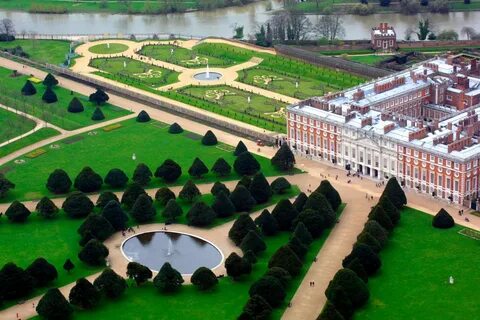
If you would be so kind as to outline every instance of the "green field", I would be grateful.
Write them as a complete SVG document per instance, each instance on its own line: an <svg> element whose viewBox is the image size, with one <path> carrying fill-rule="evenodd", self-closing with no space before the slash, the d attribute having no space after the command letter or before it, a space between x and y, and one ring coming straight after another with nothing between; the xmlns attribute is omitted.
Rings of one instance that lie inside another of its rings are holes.
<svg viewBox="0 0 480 320"><path fill-rule="evenodd" d="M27 113L67 130L72 130L91 125L100 122L91 120L92 113L95 109L94 104L88 101L88 98L61 87L57 86L53 88L58 98L57 102L48 105L41 100L46 87L42 84L36 84L37 93L32 96L22 96L20 92L29 76L23 76L11 77L12 71L0 67L0 103ZM130 114L130 112L107 103L101 107L105 117L105 121ZM79 98L85 107L85 111L80 113L68 113L67 108L71 100L75 96Z"/></svg>
<svg viewBox="0 0 480 320"><path fill-rule="evenodd" d="M64 63L66 56L69 52L70 46L70 42L61 40L32 40L28 39L28 40L19 39L14 41L8 42L0 42L0 49L6 49L13 48L18 46L22 47L23 51L29 55L29 59L39 62L44 63L49 63L57 65ZM0 1L0 8L3 3L8 2L6 1ZM10 3L17 3L17 1L13 2L8 1Z"/></svg>
<svg viewBox="0 0 480 320"><path fill-rule="evenodd" d="M370 290L370 300L366 307L356 313L355 319L381 320L379 319L474 319L478 317L478 306L474 297L480 286L480 278L478 274L478 266L480 262L480 257L477 253L479 246L479 241L457 233L464 227L458 226L448 230L436 229L431 226L432 216L412 209L408 208L403 211L400 223L395 229L386 248L380 254L382 267L377 275L369 279L368 286ZM451 275L455 281L453 285L448 284L448 280Z"/></svg>
<svg viewBox="0 0 480 320"><path fill-rule="evenodd" d="M3 157L13 152L35 143L51 137L59 134L59 132L54 129L50 128L41 128L41 129L23 138L2 147L0 147L0 157Z"/></svg>
<svg viewBox="0 0 480 320"><path fill-rule="evenodd" d="M173 71L132 59L123 57L118 57L114 58L101 58L93 59L90 63L91 66L107 73L108 77L119 82L135 86L145 86L151 88L156 88L179 81L178 80L178 72Z"/></svg>
<svg viewBox="0 0 480 320"><path fill-rule="evenodd" d="M200 141L201 137L189 132L177 135L167 133L169 127L154 121L147 123L139 123L132 119L121 123L124 127L108 132L98 129L95 136L87 133L57 142L59 149L44 148L47 152L39 157L32 159L22 157L26 162L20 165L10 162L0 168L0 170L7 168L6 177L16 184L16 188L10 192L2 201L9 202L15 199L38 199L43 195L49 194L45 184L50 173L57 168L65 169L73 180L83 167L90 166L103 177L111 168L119 168L123 170L130 176L139 162L147 164L153 172L165 159L170 158L180 164L183 170L183 174L175 184L182 185L189 179L188 170L193 161L194 156L198 156L210 168L219 157L223 157L232 166L235 158L230 150L226 151L222 146L203 146ZM280 173L271 166L269 159L257 157L266 176L279 175ZM216 182L217 177L210 173L195 181L197 183ZM158 179L153 179L148 187L156 187L162 185ZM227 179L232 180L240 178L233 172ZM136 161L131 159L134 152L136 156Z"/></svg>
<svg viewBox="0 0 480 320"><path fill-rule="evenodd" d="M140 51L139 54L159 60L182 66L189 68L195 68L204 67L207 65L217 67L227 67L246 61L242 60L225 59L206 55L199 54L195 48L191 50L173 45L144 45Z"/></svg>
<svg viewBox="0 0 480 320"><path fill-rule="evenodd" d="M0 143L2 143L16 137L29 131L33 129L36 125L34 121L22 116L6 110L0 107Z"/></svg>
<svg viewBox="0 0 480 320"><path fill-rule="evenodd" d="M347 59L356 62L368 65L374 66L387 59L392 57L393 56L377 55L352 55L347 57Z"/></svg>
<svg viewBox="0 0 480 320"><path fill-rule="evenodd" d="M127 50L128 46L123 44L117 43L113 43L109 44L101 44L93 46L89 48L89 51L96 54L115 54L120 53Z"/></svg>
<svg viewBox="0 0 480 320"><path fill-rule="evenodd" d="M253 68L240 71L238 81L262 88L288 96L291 96L300 99L305 99L314 96L321 96L327 93L335 90L324 83L308 78L299 77L294 74L290 74L285 72L277 72L274 70L263 67L255 67ZM298 82L298 87L295 86Z"/></svg>

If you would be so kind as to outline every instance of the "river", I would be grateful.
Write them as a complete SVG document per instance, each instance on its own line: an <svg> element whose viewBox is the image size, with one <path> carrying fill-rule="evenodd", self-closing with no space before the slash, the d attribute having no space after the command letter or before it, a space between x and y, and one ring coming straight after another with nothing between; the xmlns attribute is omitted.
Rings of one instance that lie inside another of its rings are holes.
<svg viewBox="0 0 480 320"><path fill-rule="evenodd" d="M13 21L17 32L26 31L34 31L40 34L113 34L172 33L199 36L213 36L232 37L234 24L243 25L245 29L245 35L253 33L258 25L269 19L271 12L266 12L266 2L258 2L242 7L235 7L219 9L208 12L193 12L153 16L146 15L100 14L83 13L65 14L34 14L23 12L0 11L0 18L8 17ZM398 14L375 14L368 16L344 15L343 20L346 31L344 38L350 40L369 39L371 28L381 22L387 22L395 27L398 39L403 39L407 28L415 26L421 17L420 15L407 16ZM456 31L463 37L460 32L464 26L476 27L480 18L480 10L472 12L454 12L447 14L433 14L428 17L436 30L451 29ZM308 15L309 19L315 24L320 15ZM274 9L280 9L283 2L272 2Z"/></svg>

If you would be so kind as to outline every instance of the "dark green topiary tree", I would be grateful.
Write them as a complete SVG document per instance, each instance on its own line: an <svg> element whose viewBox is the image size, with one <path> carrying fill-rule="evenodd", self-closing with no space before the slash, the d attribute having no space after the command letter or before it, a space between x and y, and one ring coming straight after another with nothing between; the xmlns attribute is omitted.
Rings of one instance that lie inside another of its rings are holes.
<svg viewBox="0 0 480 320"><path fill-rule="evenodd" d="M174 199L175 201L176 197L175 193L171 191L168 187L160 187L155 194L155 199L160 205L165 206L169 201L170 200Z"/></svg>
<svg viewBox="0 0 480 320"><path fill-rule="evenodd" d="M113 234L115 230L108 220L107 220L101 215L93 213L88 216L80 226L77 231L80 236L81 236L80 245L84 245L92 239L96 239L100 241L104 241Z"/></svg>
<svg viewBox="0 0 480 320"><path fill-rule="evenodd" d="M114 201L119 202L119 200L118 198L113 192L109 191L105 191L101 193L96 202L96 206L101 209L105 207L110 201Z"/></svg>
<svg viewBox="0 0 480 320"><path fill-rule="evenodd" d="M323 180L320 185L314 192L318 192L324 195L333 210L333 211L337 211L342 202L341 198L339 194L336 189L332 186L328 180Z"/></svg>
<svg viewBox="0 0 480 320"><path fill-rule="evenodd" d="M331 302L327 300L327 301L321 313L317 318L317 320L346 320Z"/></svg>
<svg viewBox="0 0 480 320"><path fill-rule="evenodd" d="M268 265L269 268L278 267L282 268L288 272L292 277L299 274L302 266L302 262L301 261L288 245L284 245L278 249L270 259Z"/></svg>
<svg viewBox="0 0 480 320"><path fill-rule="evenodd" d="M336 220L336 216L335 212L330 205L330 204L324 195L318 192L313 192L308 198L304 206L303 210L309 209L313 210L318 211L324 220L324 224L327 228L333 226Z"/></svg>
<svg viewBox="0 0 480 320"><path fill-rule="evenodd" d="M291 184L288 181L288 180L283 177L278 177L280 178L277 178L273 181L272 182L270 186L273 193L278 194L283 194L288 190L291 188Z"/></svg>
<svg viewBox="0 0 480 320"><path fill-rule="evenodd" d="M267 268L267 273L266 271L265 276L271 276L276 278L280 281L281 285L286 289L289 283L292 278L288 271L282 268L278 267L273 267L268 269Z"/></svg>
<svg viewBox="0 0 480 320"><path fill-rule="evenodd" d="M272 191L269 184L264 175L260 172L256 174L255 174L249 187L249 190L252 196L258 204L264 203L268 201L272 195Z"/></svg>
<svg viewBox="0 0 480 320"><path fill-rule="evenodd" d="M249 319L262 320L268 320L272 312L272 308L266 300L262 296L258 295L252 295L249 299L244 307L243 311L239 318L245 320Z"/></svg>
<svg viewBox="0 0 480 320"><path fill-rule="evenodd" d="M202 201L197 201L193 205L187 213L187 217L188 225L195 226L206 226L210 225L213 221L215 219L216 215L212 208Z"/></svg>
<svg viewBox="0 0 480 320"><path fill-rule="evenodd" d="M149 115L146 111L142 110L141 110L137 116L136 121L142 123L149 122L151 119Z"/></svg>
<svg viewBox="0 0 480 320"><path fill-rule="evenodd" d="M370 234L368 232L362 231L357 237L357 244L364 244L370 247L374 252L378 254L382 248L379 242Z"/></svg>
<svg viewBox="0 0 480 320"><path fill-rule="evenodd" d="M75 266L70 259L66 259L65 263L63 265L63 269L69 273L75 268Z"/></svg>
<svg viewBox="0 0 480 320"><path fill-rule="evenodd" d="M294 208L299 212L303 211L305 205L308 199L308 198L304 192L301 192L296 198L294 202L293 203Z"/></svg>
<svg viewBox="0 0 480 320"><path fill-rule="evenodd" d="M383 228L389 232L393 230L393 224L391 220L388 215L387 215L383 209L383 208L378 205L376 205L371 211L369 214L368 218L371 220L377 221Z"/></svg>
<svg viewBox="0 0 480 320"><path fill-rule="evenodd" d="M22 95L27 96L31 96L36 94L37 92L36 88L33 85L30 80L27 80L24 86L22 87L21 91Z"/></svg>
<svg viewBox="0 0 480 320"><path fill-rule="evenodd" d="M357 257L362 265L369 276L375 274L381 266L381 262L378 256L368 245L362 244L356 244L349 255L345 257L342 263L343 267L347 266Z"/></svg>
<svg viewBox="0 0 480 320"><path fill-rule="evenodd" d="M139 263L135 262L129 262L127 266L127 270L126 274L128 278L135 281L138 287L139 286L146 282L153 277L153 274L151 270L147 267Z"/></svg>
<svg viewBox="0 0 480 320"><path fill-rule="evenodd" d="M62 205L62 208L65 212L70 218L83 218L89 215L93 211L94 205L92 201L84 194L81 192L74 192L68 196Z"/></svg>
<svg viewBox="0 0 480 320"><path fill-rule="evenodd" d="M252 296L258 295L262 297L273 307L277 307L281 305L286 296L285 289L277 278L270 276L264 276L252 284L249 291L249 295Z"/></svg>
<svg viewBox="0 0 480 320"><path fill-rule="evenodd" d="M389 179L382 195L386 195L395 206L397 209L401 209L403 206L407 204L407 199L403 190L395 177L393 177Z"/></svg>
<svg viewBox="0 0 480 320"><path fill-rule="evenodd" d="M445 209L441 208L438 213L434 216L432 222L432 226L436 228L445 229L451 228L456 225L455 224L454 220L452 217Z"/></svg>
<svg viewBox="0 0 480 320"><path fill-rule="evenodd" d="M238 212L249 211L253 208L256 203L255 199L252 196L248 189L242 185L238 185L235 189L230 195L230 199L234 205L237 211Z"/></svg>
<svg viewBox="0 0 480 320"><path fill-rule="evenodd" d="M203 137L201 141L203 145L209 146L216 145L218 142L216 137L214 133L210 130L208 130Z"/></svg>
<svg viewBox="0 0 480 320"><path fill-rule="evenodd" d="M150 196L144 193L144 194L139 195L134 204L130 212L131 217L138 223L144 223L152 220L156 214L156 211L153 205L153 201Z"/></svg>
<svg viewBox="0 0 480 320"><path fill-rule="evenodd" d="M215 274L209 269L205 267L199 267L193 274L191 278L191 283L201 290L204 291L212 288L218 284L218 280Z"/></svg>
<svg viewBox="0 0 480 320"><path fill-rule="evenodd" d="M212 208L218 217L222 218L231 216L235 213L236 209L234 205L228 196L222 191L220 191L216 196L214 201L212 205Z"/></svg>
<svg viewBox="0 0 480 320"><path fill-rule="evenodd" d="M109 255L109 250L99 241L95 239L92 239L86 243L86 244L81 250L78 255L79 259L87 264L94 266L101 266L105 265L105 258Z"/></svg>
<svg viewBox="0 0 480 320"><path fill-rule="evenodd" d="M259 253L266 250L266 245L262 238L260 237L256 231L250 230L245 237L244 237L239 246L244 254L249 251L251 251L257 255Z"/></svg>
<svg viewBox="0 0 480 320"><path fill-rule="evenodd" d="M91 120L96 121L100 121L105 119L105 117L102 110L98 107L97 106L92 115Z"/></svg>
<svg viewBox="0 0 480 320"><path fill-rule="evenodd" d="M357 276L355 272L349 269L341 269L336 273L334 277L330 282L327 288L325 293L328 299L331 300L334 291L337 287L341 287L345 292L352 304L355 309L362 307L369 299L369 292L367 287L365 283Z"/></svg>
<svg viewBox="0 0 480 320"><path fill-rule="evenodd" d="M55 280L58 276L58 273L55 267L46 260L40 257L34 260L31 265L27 267L26 272L32 277L35 287L43 287Z"/></svg>
<svg viewBox="0 0 480 320"><path fill-rule="evenodd" d="M143 187L148 185L149 181L150 182L153 175L149 167L143 163L139 163L134 171L132 179L133 181Z"/></svg>
<svg viewBox="0 0 480 320"><path fill-rule="evenodd" d="M103 209L101 214L112 226L115 230L120 231L126 229L128 220L128 216L121 207L119 202L113 200L108 202Z"/></svg>
<svg viewBox="0 0 480 320"><path fill-rule="evenodd" d="M255 219L255 224L259 227L262 232L263 235L268 236L272 236L278 233L278 224L276 220L270 213L267 209L264 209L260 215Z"/></svg>
<svg viewBox="0 0 480 320"><path fill-rule="evenodd" d="M126 280L117 274L110 268L105 268L102 272L100 276L93 282L94 287L103 295L110 299L116 299L122 296L127 287L127 283Z"/></svg>
<svg viewBox="0 0 480 320"><path fill-rule="evenodd" d="M4 265L0 271L0 292L2 299L9 300L25 297L32 292L33 288L33 280L31 276L25 271L21 268L17 266L13 263L9 262Z"/></svg>
<svg viewBox="0 0 480 320"><path fill-rule="evenodd" d="M109 97L102 89L98 88L95 93L90 94L89 99L89 101L94 103L99 106L105 104L105 102L109 100Z"/></svg>
<svg viewBox="0 0 480 320"><path fill-rule="evenodd" d="M37 204L36 206L36 210L38 214L44 218L49 219L55 218L57 215L59 210L57 206L47 197L43 197Z"/></svg>
<svg viewBox="0 0 480 320"><path fill-rule="evenodd" d="M127 209L131 209L133 206L138 197L143 194L146 194L145 190L139 185L136 183L131 183L126 189L122 196L121 200L121 204L125 206Z"/></svg>
<svg viewBox="0 0 480 320"><path fill-rule="evenodd" d="M383 248L386 244L388 241L388 231L383 228L377 221L373 220L369 220L365 225L363 232L367 232L375 238L381 246Z"/></svg>
<svg viewBox="0 0 480 320"><path fill-rule="evenodd" d="M211 193L215 196L216 196L221 192L225 193L225 195L229 196L230 194L230 190L222 183L218 181L216 181L212 187L211 189Z"/></svg>
<svg viewBox="0 0 480 320"><path fill-rule="evenodd" d="M70 178L66 172L64 170L60 169L55 169L49 176L46 186L49 191L56 194L62 194L67 193L70 189L72 182Z"/></svg>
<svg viewBox="0 0 480 320"><path fill-rule="evenodd" d="M175 123L171 124L168 130L169 133L174 134L178 134L183 132L184 131L183 129L178 123L174 122Z"/></svg>
<svg viewBox="0 0 480 320"><path fill-rule="evenodd" d="M252 180L250 176L243 176L238 182L236 186L237 186L241 185L248 189L250 188L250 183L251 185Z"/></svg>
<svg viewBox="0 0 480 320"><path fill-rule="evenodd" d="M58 100L57 96L53 90L49 87L47 87L43 95L42 96L42 100L46 103L48 104L57 102Z"/></svg>
<svg viewBox="0 0 480 320"><path fill-rule="evenodd" d="M57 85L58 84L58 80L50 73L48 73L44 79L42 84L48 87L53 87Z"/></svg>
<svg viewBox="0 0 480 320"><path fill-rule="evenodd" d="M196 157L193 162L191 166L188 171L189 175L194 178L200 178L204 175L208 173L209 170L208 169L204 163L197 157Z"/></svg>
<svg viewBox="0 0 480 320"><path fill-rule="evenodd" d="M181 207L175 200L176 199L170 199L166 205L161 215L165 217L167 222L172 222L176 220L179 217L183 215L183 211Z"/></svg>
<svg viewBox="0 0 480 320"><path fill-rule="evenodd" d="M73 97L68 106L68 112L73 113L80 113L84 111L84 107L80 100L76 97Z"/></svg>
<svg viewBox="0 0 480 320"><path fill-rule="evenodd" d="M223 158L218 158L210 170L218 176L221 177L225 177L229 175L230 175L232 168Z"/></svg>
<svg viewBox="0 0 480 320"><path fill-rule="evenodd" d="M10 189L14 189L16 185L9 180L2 174L0 172L0 199L4 197L7 194Z"/></svg>
<svg viewBox="0 0 480 320"><path fill-rule="evenodd" d="M248 262L248 263L252 265L256 263L258 259L257 258L254 252L250 250L249 250L245 252L242 258Z"/></svg>
<svg viewBox="0 0 480 320"><path fill-rule="evenodd" d="M128 178L126 174L120 169L114 168L109 171L105 177L104 182L113 188L124 188L128 182Z"/></svg>
<svg viewBox="0 0 480 320"><path fill-rule="evenodd" d="M293 221L297 218L298 214L296 210L292 205L288 199L281 199L277 204L273 210L271 215L277 220L278 224L280 230L284 230L287 231L292 229Z"/></svg>
<svg viewBox="0 0 480 320"><path fill-rule="evenodd" d="M234 155L237 156L244 152L248 151L248 150L245 144L240 140L237 145L234 152Z"/></svg>
<svg viewBox="0 0 480 320"><path fill-rule="evenodd" d="M257 227L251 217L247 214L240 214L235 221L229 231L228 235L231 240L238 246L249 232L250 231L257 231Z"/></svg>
<svg viewBox="0 0 480 320"><path fill-rule="evenodd" d="M378 203L389 217L391 221L394 226L398 224L400 220L400 212L390 200L388 196L389 195L383 194L380 198Z"/></svg>
<svg viewBox="0 0 480 320"><path fill-rule="evenodd" d="M71 304L82 309L91 309L95 307L99 304L100 300L100 294L98 290L88 280L84 278L79 278L76 282L75 286L71 290L69 294L69 300Z"/></svg>
<svg viewBox="0 0 480 320"><path fill-rule="evenodd" d="M325 221L322 215L318 211L310 209L306 209L301 212L293 222L293 226L295 226L299 223L303 223L305 225L312 237L317 238L321 235L325 228Z"/></svg>
<svg viewBox="0 0 480 320"><path fill-rule="evenodd" d="M22 223L26 221L28 217L31 213L25 206L24 204L16 200L15 201L11 203L7 210L6 209L5 214L9 221L16 223Z"/></svg>
<svg viewBox="0 0 480 320"><path fill-rule="evenodd" d="M37 313L44 319L53 320L63 320L70 319L73 312L73 308L62 294L57 288L53 288L48 290L45 294L40 300L36 308Z"/></svg>
<svg viewBox="0 0 480 320"><path fill-rule="evenodd" d="M242 153L235 159L234 166L233 165L235 172L236 172L240 175L252 175L259 171L260 169L260 164L250 152L247 151Z"/></svg>
<svg viewBox="0 0 480 320"><path fill-rule="evenodd" d="M190 203L191 203L196 199L201 196L201 194L199 190L192 180L188 180L183 187L179 194L179 198Z"/></svg>
<svg viewBox="0 0 480 320"><path fill-rule="evenodd" d="M178 290L181 286L184 281L180 273L175 269L167 262L161 267L161 268L158 274L153 280L154 285L159 291L164 292L173 292Z"/></svg>
<svg viewBox="0 0 480 320"><path fill-rule="evenodd" d="M296 237L292 237L287 244L297 256L298 257L301 259L303 259L308 251L308 247Z"/></svg>
<svg viewBox="0 0 480 320"><path fill-rule="evenodd" d="M311 244L313 240L312 236L309 231L305 224L302 222L297 222L296 226L292 235L292 239L294 237L298 238L301 242L307 246Z"/></svg>
<svg viewBox="0 0 480 320"><path fill-rule="evenodd" d="M242 258L237 254L233 251L227 258L225 261L225 268L228 276L232 277L234 280L238 280L242 275L246 274L250 274L252 268L251 264L247 260Z"/></svg>
<svg viewBox="0 0 480 320"><path fill-rule="evenodd" d="M355 272L359 278L363 280L366 283L368 283L368 275L359 259L357 258L355 258L349 262L345 267Z"/></svg>
<svg viewBox="0 0 480 320"><path fill-rule="evenodd" d="M155 177L162 179L166 182L169 183L176 181L181 175L182 174L182 170L180 166L174 161L170 159L166 159L156 170L155 173Z"/></svg>
<svg viewBox="0 0 480 320"><path fill-rule="evenodd" d="M74 187L79 190L86 193L99 191L102 187L103 181L102 177L91 168L89 167L84 167L80 173L76 176L74 183Z"/></svg>
<svg viewBox="0 0 480 320"><path fill-rule="evenodd" d="M272 165L278 169L278 170L285 171L292 170L295 164L295 158L289 146L285 143L279 148L279 149L271 160Z"/></svg>

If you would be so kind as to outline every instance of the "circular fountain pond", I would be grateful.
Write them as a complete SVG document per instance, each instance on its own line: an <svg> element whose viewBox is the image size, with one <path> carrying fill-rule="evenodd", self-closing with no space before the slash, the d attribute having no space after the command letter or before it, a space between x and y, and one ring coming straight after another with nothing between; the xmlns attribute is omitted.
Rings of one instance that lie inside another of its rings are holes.
<svg viewBox="0 0 480 320"><path fill-rule="evenodd" d="M172 232L155 231L136 235L125 240L122 246L122 251L125 257L130 261L134 261L144 265L154 271L158 271L166 261L168 262L182 274L191 274L197 269L202 266L212 269L218 266L223 261L223 256L219 249L210 242L194 236L180 233Z"/></svg>
<svg viewBox="0 0 480 320"><path fill-rule="evenodd" d="M202 72L198 73L193 76L196 80L205 81L212 81L219 80L222 76L222 74L217 72L210 72L206 71L208 72Z"/></svg>

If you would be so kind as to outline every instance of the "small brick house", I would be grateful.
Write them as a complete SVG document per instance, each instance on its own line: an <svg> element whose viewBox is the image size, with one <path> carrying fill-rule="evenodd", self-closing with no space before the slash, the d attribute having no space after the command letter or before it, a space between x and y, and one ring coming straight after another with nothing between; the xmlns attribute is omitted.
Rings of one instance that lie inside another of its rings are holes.
<svg viewBox="0 0 480 320"><path fill-rule="evenodd" d="M396 33L393 27L388 25L388 23L380 23L378 27L373 27L371 33L371 43L372 49L376 50L387 51L395 51L397 48L396 37Z"/></svg>

